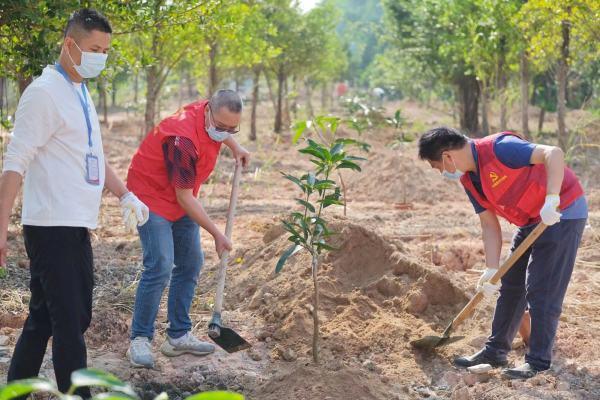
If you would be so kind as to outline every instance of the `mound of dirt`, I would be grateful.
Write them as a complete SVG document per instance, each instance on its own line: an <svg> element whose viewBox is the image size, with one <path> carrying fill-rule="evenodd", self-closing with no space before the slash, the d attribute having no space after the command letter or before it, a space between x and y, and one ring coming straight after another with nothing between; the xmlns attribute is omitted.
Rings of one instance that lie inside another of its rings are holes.
<svg viewBox="0 0 600 400"><path fill-rule="evenodd" d="M407 342L441 326L442 322L455 313L466 300L465 294L451 279L432 268L420 264L396 246L365 227L345 222L335 222L332 228L339 233L333 244L337 249L324 258L319 271L321 357L326 366L341 369L340 361L344 360L344 365L363 364L370 370L376 370L384 374L396 374L391 370L418 361ZM273 273L278 256L290 245L284 234L275 226L264 234L268 243L249 257L241 272L228 285L228 300L263 322L262 330L258 332L257 339L270 345L272 358L288 361L303 358L307 360L312 356L311 343L313 326L312 307L313 287L310 258L306 252L299 252L288 261L281 273ZM414 382L415 377L405 373L407 382ZM419 368L411 368L412 373Z"/></svg>
<svg viewBox="0 0 600 400"><path fill-rule="evenodd" d="M417 159L416 154L417 150L414 144L409 144L401 148L394 150L384 147L377 147L366 156L369 160L364 166L362 173L354 173L349 177L348 196L350 200L382 201L400 203L407 203L420 202L428 204L432 204L444 196L455 196L464 195L459 185L444 181L437 171L425 168L421 164L426 162Z"/></svg>

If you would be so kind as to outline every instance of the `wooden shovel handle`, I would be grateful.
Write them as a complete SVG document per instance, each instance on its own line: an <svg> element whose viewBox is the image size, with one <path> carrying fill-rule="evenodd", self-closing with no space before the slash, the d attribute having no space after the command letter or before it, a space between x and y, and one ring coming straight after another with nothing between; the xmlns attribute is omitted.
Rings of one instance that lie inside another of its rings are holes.
<svg viewBox="0 0 600 400"><path fill-rule="evenodd" d="M231 239L234 219L237 202L240 181L241 179L242 167L241 162L236 165L233 179L232 188L229 205L226 224L225 235L228 239ZM229 252L225 250L221 255L217 281L217 287L213 312L216 313L221 313L224 289Z"/></svg>
<svg viewBox="0 0 600 400"><path fill-rule="evenodd" d="M506 261L501 266L495 274L491 278L489 282L496 285L500 280L510 269L516 262L530 247L535 241L544 231L548 226L540 222L534 229L510 255ZM445 334L449 334L450 330L455 328L465 320L471 316L474 310L484 296L482 292L477 292L473 298L468 302L447 328Z"/></svg>

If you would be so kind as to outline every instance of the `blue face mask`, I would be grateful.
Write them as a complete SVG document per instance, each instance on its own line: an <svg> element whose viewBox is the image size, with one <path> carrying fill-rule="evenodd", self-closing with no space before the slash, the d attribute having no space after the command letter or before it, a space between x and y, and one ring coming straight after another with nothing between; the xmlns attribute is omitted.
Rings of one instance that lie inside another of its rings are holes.
<svg viewBox="0 0 600 400"><path fill-rule="evenodd" d="M228 139L231 135L229 132L225 131L221 131L217 130L215 126L209 126L207 130L209 137L213 140L217 142L222 142Z"/></svg>
<svg viewBox="0 0 600 400"><path fill-rule="evenodd" d="M458 169L455 164L453 160L452 159L455 168L455 172L450 172L446 171L443 157L442 155L443 168L442 175L448 179L453 180L459 180L464 174L464 172Z"/></svg>

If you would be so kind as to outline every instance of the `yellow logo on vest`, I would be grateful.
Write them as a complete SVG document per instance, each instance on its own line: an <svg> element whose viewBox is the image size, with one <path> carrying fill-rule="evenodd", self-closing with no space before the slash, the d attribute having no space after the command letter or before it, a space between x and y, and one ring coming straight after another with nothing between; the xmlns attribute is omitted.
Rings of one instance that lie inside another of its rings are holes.
<svg viewBox="0 0 600 400"><path fill-rule="evenodd" d="M492 182L492 188L496 188L499 185L505 180L507 179L507 175L500 177L496 174L498 173L492 172L491 171L489 175Z"/></svg>

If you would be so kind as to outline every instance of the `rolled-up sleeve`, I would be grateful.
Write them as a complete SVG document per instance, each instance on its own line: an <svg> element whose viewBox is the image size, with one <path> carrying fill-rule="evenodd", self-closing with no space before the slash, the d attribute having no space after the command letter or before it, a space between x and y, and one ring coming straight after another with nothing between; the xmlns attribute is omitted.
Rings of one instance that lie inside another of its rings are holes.
<svg viewBox="0 0 600 400"><path fill-rule="evenodd" d="M3 171L14 171L23 175L41 147L45 145L53 136L61 124L61 120L53 100L47 92L38 87L30 86L24 92L20 99L15 116L15 124L5 155L3 166Z"/></svg>

